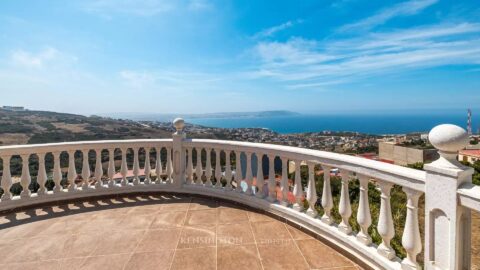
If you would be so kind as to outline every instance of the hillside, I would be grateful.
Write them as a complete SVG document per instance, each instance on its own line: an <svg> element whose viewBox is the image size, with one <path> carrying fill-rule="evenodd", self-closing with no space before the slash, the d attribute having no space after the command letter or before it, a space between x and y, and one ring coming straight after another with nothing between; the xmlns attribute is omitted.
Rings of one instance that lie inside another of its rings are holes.
<svg viewBox="0 0 480 270"><path fill-rule="evenodd" d="M0 110L0 145L29 144L40 143L74 141L118 139L149 138L170 138L174 128L166 128L146 125L135 121L116 119L94 116L88 117L80 115L61 113L42 111L25 111L17 112ZM205 137L205 134L194 134L190 134L199 137Z"/></svg>

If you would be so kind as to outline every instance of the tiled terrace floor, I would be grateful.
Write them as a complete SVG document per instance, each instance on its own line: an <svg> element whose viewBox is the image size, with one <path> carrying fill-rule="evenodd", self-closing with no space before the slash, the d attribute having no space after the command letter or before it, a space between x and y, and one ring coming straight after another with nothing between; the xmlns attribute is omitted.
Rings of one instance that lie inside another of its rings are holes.
<svg viewBox="0 0 480 270"><path fill-rule="evenodd" d="M72 204L34 209L0 216L0 269L69 269L137 269L234 269L238 270L271 269L361 269L352 262L328 246L291 226L265 215L231 204L206 199L161 195L153 196L134 196L83 202Z"/></svg>

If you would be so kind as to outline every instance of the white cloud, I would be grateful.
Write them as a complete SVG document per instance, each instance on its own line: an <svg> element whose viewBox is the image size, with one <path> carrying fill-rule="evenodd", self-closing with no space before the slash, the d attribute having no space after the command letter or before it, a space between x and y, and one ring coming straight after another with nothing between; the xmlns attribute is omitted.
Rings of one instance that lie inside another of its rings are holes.
<svg viewBox="0 0 480 270"><path fill-rule="evenodd" d="M372 16L361 20L357 22L350 24L345 25L340 28L340 31L362 30L369 29L382 24L395 17L415 15L431 5L435 4L439 0L412 0L397 4L389 8L384 9Z"/></svg>
<svg viewBox="0 0 480 270"><path fill-rule="evenodd" d="M277 33L292 27L297 24L302 23L302 20L297 20L295 21L288 21L279 25L274 26L263 30L257 33L252 37L254 38L264 38L271 37Z"/></svg>
<svg viewBox="0 0 480 270"><path fill-rule="evenodd" d="M206 0L190 0L187 6L188 9L192 11L204 11L212 9L212 6L210 2Z"/></svg>
<svg viewBox="0 0 480 270"><path fill-rule="evenodd" d="M12 52L10 57L12 63L16 66L31 68L40 68L44 66L48 62L55 59L59 53L56 49L50 47L43 50L38 53L33 53L20 49L16 50Z"/></svg>

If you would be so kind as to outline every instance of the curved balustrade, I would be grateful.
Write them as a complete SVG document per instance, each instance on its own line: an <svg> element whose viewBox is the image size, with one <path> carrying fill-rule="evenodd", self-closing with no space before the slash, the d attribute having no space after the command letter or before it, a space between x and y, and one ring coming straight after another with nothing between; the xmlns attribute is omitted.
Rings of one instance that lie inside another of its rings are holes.
<svg viewBox="0 0 480 270"><path fill-rule="evenodd" d="M198 194L228 199L270 212L315 233L368 266L383 269L420 269L416 256L423 250L419 231L418 206L419 197L430 188L427 184L428 172L398 166L357 157L321 151L269 144L197 139L186 139L180 128L172 139L158 140L138 140L102 141L0 147L0 157L3 163L3 174L0 187L4 190L0 203L0 211L38 203L93 196L134 192L177 192ZM406 219L402 237L402 245L407 255L403 260L399 259L391 245L391 241L395 234L391 203L391 190L394 185L401 186L406 195ZM369 184L377 185L380 194L379 217L377 223L373 225L369 199ZM351 226L353 211L350 198L350 182L358 180L359 201L356 211L356 221L360 229L356 233ZM18 195L12 193L13 182L11 159L20 156L22 166L19 183L21 191ZM332 182L330 171L334 168L339 168L341 180L339 202L334 204L332 192ZM466 187L458 192L469 207L478 207L479 196L471 190L478 191L474 188ZM378 246L372 243L372 237L369 233L370 226L375 226L382 240ZM36 156L37 173L32 176L27 165L32 156ZM322 190L317 190L318 171L323 170ZM337 224L332 213L336 208L342 220ZM53 156L53 165L46 166L46 154ZM294 173L289 176L289 163L294 163ZM301 171L303 165L308 175L302 179ZM36 179L37 187L32 189L32 178ZM317 209L323 212L320 216Z"/></svg>

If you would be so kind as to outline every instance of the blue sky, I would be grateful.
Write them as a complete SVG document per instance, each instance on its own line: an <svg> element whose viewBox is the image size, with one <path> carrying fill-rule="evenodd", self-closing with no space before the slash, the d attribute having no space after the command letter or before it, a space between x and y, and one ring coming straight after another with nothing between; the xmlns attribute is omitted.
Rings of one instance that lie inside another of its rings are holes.
<svg viewBox="0 0 480 270"><path fill-rule="evenodd" d="M444 0L378 1L343 0L326 1L168 0L51 0L47 1L1 0L0 5L0 105L23 105L30 108L87 114L116 112L193 113L231 111L252 111L282 109L304 112L378 111L395 110L408 111L422 109L478 108L480 103L480 5L478 0L462 1Z"/></svg>

